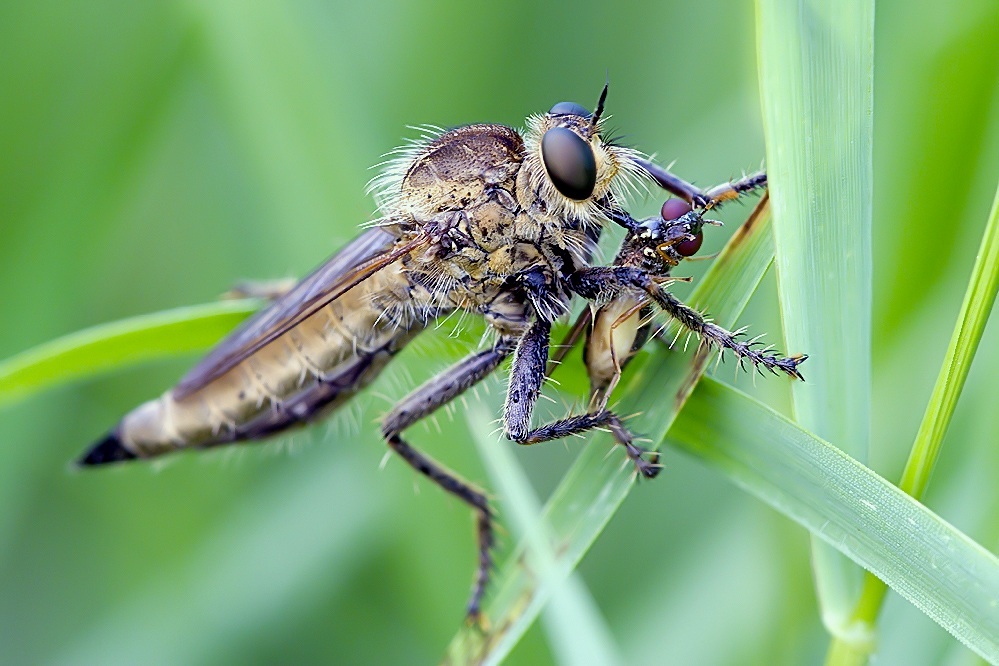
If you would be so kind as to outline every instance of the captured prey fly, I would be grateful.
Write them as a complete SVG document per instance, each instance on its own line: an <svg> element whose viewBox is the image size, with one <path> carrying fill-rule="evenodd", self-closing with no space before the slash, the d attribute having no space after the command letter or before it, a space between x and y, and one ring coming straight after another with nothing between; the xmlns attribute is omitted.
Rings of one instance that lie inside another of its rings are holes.
<svg viewBox="0 0 999 666"><path fill-rule="evenodd" d="M664 325L653 331L656 310L666 315L669 323L676 322L678 329L671 346L684 331L697 336L705 347L718 349L720 361L726 349L734 353L742 369L748 363L758 371L782 372L795 379L804 379L797 367L808 357L804 355L785 357L759 342L760 336L746 340L745 328L730 332L715 324L662 288L676 279L669 275L683 259L694 257L702 245L704 224L722 224L704 217L705 212L726 201L766 185L765 174L759 173L709 190L706 194L707 204L693 207L681 199L668 200L662 207L660 216L632 223L612 264L582 269L569 278L571 291L591 302L591 307L583 311L553 357L553 364L559 364L582 335L586 336L583 358L591 386L589 412L549 424L544 428L550 439L578 432L580 425L604 426L627 451L639 473L648 478L656 476L661 468L654 452L645 460L645 452L633 444L633 438L617 415L607 409L607 403L624 367L652 336L660 336L668 329Z"/></svg>
<svg viewBox="0 0 999 666"><path fill-rule="evenodd" d="M493 514L485 495L406 442L401 433L485 378L508 356L514 356L504 413L505 436L523 445L584 431L610 421L596 417L532 428L531 417L545 375L552 322L567 313L574 293L601 303L639 290L672 315L673 300L659 286L655 266L590 267L602 226L611 221L627 228L630 241L657 249L672 238L655 239L621 207L622 194L630 187L650 179L701 210L766 182L762 174L747 187L729 183L705 192L662 169L638 152L603 138L601 121L607 90L605 85L593 114L576 103L560 102L543 115L529 116L525 133L497 124L476 124L438 132L402 150L373 183L381 215L370 228L229 335L170 390L132 410L79 461L86 466L154 457L185 448L204 448L264 438L327 415L368 384L413 337L456 310L481 315L496 335L492 345L465 358L405 396L383 419L381 430L390 448L422 474L472 507L476 515L479 558L468 614L476 620L492 566ZM652 477L658 470L619 428L639 472ZM726 344L700 330L703 338Z"/></svg>

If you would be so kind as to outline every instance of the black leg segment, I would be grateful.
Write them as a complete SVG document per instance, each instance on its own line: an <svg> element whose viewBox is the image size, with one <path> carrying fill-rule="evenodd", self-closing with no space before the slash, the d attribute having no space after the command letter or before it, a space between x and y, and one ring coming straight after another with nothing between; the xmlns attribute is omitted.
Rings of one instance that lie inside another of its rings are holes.
<svg viewBox="0 0 999 666"><path fill-rule="evenodd" d="M515 441L522 441L528 434L534 407L539 396L547 367L551 326L549 322L539 319L533 323L518 344L511 369L504 413L506 436Z"/></svg>
<svg viewBox="0 0 999 666"><path fill-rule="evenodd" d="M659 473L658 454L653 454L648 462L643 456L646 452L633 444L633 438L616 415L605 409L590 413L569 417L532 429L531 420L534 408L540 393L548 362L549 340L551 328L548 322L541 320L535 322L521 339L516 352L511 370L504 415L506 434L508 438L522 445L530 445L582 433L600 427L607 427L625 449L641 475L651 479Z"/></svg>
<svg viewBox="0 0 999 666"><path fill-rule="evenodd" d="M628 458L632 461L640 475L645 478L654 478L660 472L659 453L654 451L648 452L633 443L634 437L625 427L618 416L610 411L603 409L597 412L569 417L539 427L530 431L524 439L517 442L526 446L583 433L596 428L605 427L611 432L617 442L625 448ZM649 453L649 460L645 459L645 453Z"/></svg>
<svg viewBox="0 0 999 666"><path fill-rule="evenodd" d="M400 401L383 420L382 432L390 448L401 456L409 465L445 490L472 507L476 513L477 536L479 560L471 597L467 609L469 620L478 621L483 595L487 586L492 565L491 550L494 541L492 525L493 516L485 494L453 472L407 443L399 436L404 429L435 411L489 375L514 348L513 340L501 340L492 349L472 354L422 385Z"/></svg>

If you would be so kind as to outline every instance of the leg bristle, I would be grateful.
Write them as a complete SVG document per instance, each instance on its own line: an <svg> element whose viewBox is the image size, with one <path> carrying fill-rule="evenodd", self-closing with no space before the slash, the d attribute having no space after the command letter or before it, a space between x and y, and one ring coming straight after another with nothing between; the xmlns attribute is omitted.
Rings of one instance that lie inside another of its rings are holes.
<svg viewBox="0 0 999 666"><path fill-rule="evenodd" d="M90 448L84 456L76 463L81 466L90 466L114 463L134 459L138 457L126 448L116 434L112 432L105 438Z"/></svg>

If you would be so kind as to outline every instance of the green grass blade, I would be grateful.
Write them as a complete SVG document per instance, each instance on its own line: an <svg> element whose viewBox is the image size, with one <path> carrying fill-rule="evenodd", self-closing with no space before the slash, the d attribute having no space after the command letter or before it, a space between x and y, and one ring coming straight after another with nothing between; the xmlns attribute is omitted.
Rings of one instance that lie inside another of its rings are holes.
<svg viewBox="0 0 999 666"><path fill-rule="evenodd" d="M575 567L625 499L634 484L633 468L623 465L617 451L608 454L609 438L600 437L591 439L546 504L544 516L556 540L558 561L571 570ZM736 232L692 295L690 301L710 314L719 325L732 326L772 261L773 251L768 200L764 198L750 220ZM711 354L697 354L693 360L687 355L660 348L655 353L639 355L629 367L626 378L619 389L623 414L639 410L643 414L635 419L634 429L660 442L707 365ZM520 556L522 545L500 568L494 580L493 593L484 610L493 627L484 635L475 629L460 629L449 647L446 659L457 662L475 656L475 661L490 659L493 650L515 643L535 619L543 602L534 576L523 567Z"/></svg>
<svg viewBox="0 0 999 666"><path fill-rule="evenodd" d="M996 195L972 274L942 367L898 487L914 497L921 498L936 462L945 435L993 306L999 286L999 188Z"/></svg>
<svg viewBox="0 0 999 666"><path fill-rule="evenodd" d="M940 453L942 443L994 304L999 286L999 187L996 194L962 306L939 374L899 484L900 489L917 499L921 499ZM867 574L855 614L856 620L872 624L876 621L886 592L884 582Z"/></svg>
<svg viewBox="0 0 999 666"><path fill-rule="evenodd" d="M798 523L857 563L872 572L978 654L994 663L999 662L999 559L904 492L851 457L758 402L728 386L707 378L700 383L668 435L670 441L696 456Z"/></svg>
<svg viewBox="0 0 999 666"><path fill-rule="evenodd" d="M873 0L851 0L841 3L818 0L757 0L757 36L760 82L774 220L777 271L788 350L809 353L808 382L793 387L794 412L799 423L864 462L870 435L872 263L871 245L872 181ZM824 622L833 635L848 642L867 642L866 630L848 625L860 582L860 571L823 544L816 541L813 562Z"/></svg>
<svg viewBox="0 0 999 666"><path fill-rule="evenodd" d="M43 344L0 362L0 404L27 397L34 393L82 378L95 376L150 360L186 354L208 348L261 306L261 301L249 299L227 301L180 308L126 319L85 329Z"/></svg>

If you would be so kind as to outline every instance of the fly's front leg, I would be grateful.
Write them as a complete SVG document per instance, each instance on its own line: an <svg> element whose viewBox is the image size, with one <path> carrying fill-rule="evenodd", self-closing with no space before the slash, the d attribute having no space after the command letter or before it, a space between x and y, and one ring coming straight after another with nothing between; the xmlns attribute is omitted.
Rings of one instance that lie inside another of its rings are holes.
<svg viewBox="0 0 999 666"><path fill-rule="evenodd" d="M623 425L619 417L605 409L560 420L534 429L530 427L532 413L541 389L548 359L549 338L551 327L547 321L538 320L529 328L518 344L511 371L504 416L507 437L523 445L530 445L586 432L599 427L607 427L625 450L641 475L652 479L660 470L657 453L653 453L649 461L644 460L645 451L633 443L634 438Z"/></svg>
<svg viewBox="0 0 999 666"><path fill-rule="evenodd" d="M785 357L774 353L768 348L761 348L761 344L755 339L742 341L743 331L731 332L707 320L699 313L662 288L656 279L645 271L631 267L594 267L579 271L568 278L574 292L589 300L598 300L617 293L622 289L637 288L648 294L666 314L675 319L680 325L699 336L705 342L733 352L739 360L740 365L747 361L757 368L761 366L774 373L780 371L796 379L804 380L797 367L808 357L804 355Z"/></svg>
<svg viewBox="0 0 999 666"><path fill-rule="evenodd" d="M682 179L666 169L647 160L637 159L637 163L645 171L663 188L698 208L710 207L726 201L734 199L745 193L766 186L767 182L766 172L760 172L704 190Z"/></svg>
<svg viewBox="0 0 999 666"><path fill-rule="evenodd" d="M492 513L485 494L433 459L410 445L400 437L401 432L414 423L431 414L489 375L514 349L514 341L502 339L492 349L470 355L441 374L425 383L401 400L383 420L382 433L390 448L397 453L412 467L442 488L472 507L477 515L477 527L479 562L467 613L471 621L478 621L482 597L487 586L492 565L491 548L493 544Z"/></svg>
<svg viewBox="0 0 999 666"><path fill-rule="evenodd" d="M704 193L708 201L707 205L712 206L736 199L742 195L767 186L767 174L762 171L744 177L740 179L723 183L709 189Z"/></svg>

